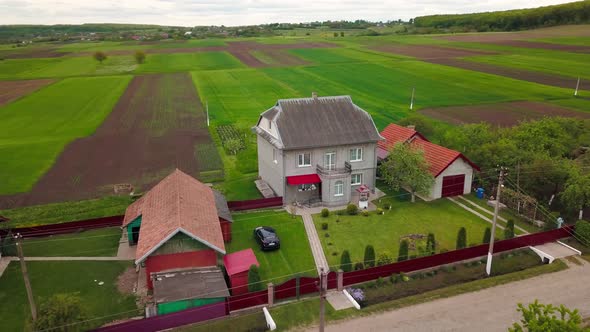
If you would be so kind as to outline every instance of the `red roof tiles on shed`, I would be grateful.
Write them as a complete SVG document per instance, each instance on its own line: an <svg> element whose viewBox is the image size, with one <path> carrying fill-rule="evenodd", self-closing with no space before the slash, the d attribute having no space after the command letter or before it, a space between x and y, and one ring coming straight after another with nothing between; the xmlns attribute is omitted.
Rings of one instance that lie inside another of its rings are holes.
<svg viewBox="0 0 590 332"><path fill-rule="evenodd" d="M230 276L246 271L248 271L251 265L259 266L257 259L252 249L248 247L248 249L225 255L223 258L225 267L228 274Z"/></svg>
<svg viewBox="0 0 590 332"><path fill-rule="evenodd" d="M389 150L394 145L399 142L405 142L415 136L421 137L422 139L427 140L424 136L415 130L407 127L400 126L396 124L391 123L379 134L386 139L383 141L379 141L377 146L385 150Z"/></svg>
<svg viewBox="0 0 590 332"><path fill-rule="evenodd" d="M197 180L177 169L154 187L139 200L135 202L127 208L124 221L124 226L141 214L142 220L136 254L136 264L141 262L169 239L178 233L182 233L225 255L225 248L214 196L212 189Z"/></svg>

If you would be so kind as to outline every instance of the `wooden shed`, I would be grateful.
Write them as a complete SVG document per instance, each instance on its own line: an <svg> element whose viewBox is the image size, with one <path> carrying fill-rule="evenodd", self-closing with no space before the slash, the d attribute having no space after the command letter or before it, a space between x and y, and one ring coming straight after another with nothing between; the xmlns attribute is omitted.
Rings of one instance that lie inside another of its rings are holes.
<svg viewBox="0 0 590 332"><path fill-rule="evenodd" d="M248 292L248 274L249 268L253 265L260 266L252 249L251 248L229 254L226 254L223 259L226 270L230 280L231 290L232 295L240 295Z"/></svg>

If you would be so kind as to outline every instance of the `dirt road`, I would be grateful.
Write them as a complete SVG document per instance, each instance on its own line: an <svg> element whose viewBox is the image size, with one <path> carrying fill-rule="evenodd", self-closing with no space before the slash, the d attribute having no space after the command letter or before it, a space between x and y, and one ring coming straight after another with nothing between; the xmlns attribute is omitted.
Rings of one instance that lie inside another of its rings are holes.
<svg viewBox="0 0 590 332"><path fill-rule="evenodd" d="M388 312L327 325L326 331L485 331L508 331L506 329L521 318L516 311L517 302L529 303L538 298L541 303L563 304L571 308L578 308L583 317L590 317L590 264L586 263L582 266L573 266L564 271L548 274L533 278L444 299L433 301ZM317 331L316 327L308 331Z"/></svg>

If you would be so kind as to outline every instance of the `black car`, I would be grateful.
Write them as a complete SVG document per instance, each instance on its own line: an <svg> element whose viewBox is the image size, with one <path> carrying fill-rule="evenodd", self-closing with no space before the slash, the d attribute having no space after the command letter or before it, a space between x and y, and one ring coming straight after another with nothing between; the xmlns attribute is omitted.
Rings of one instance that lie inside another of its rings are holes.
<svg viewBox="0 0 590 332"><path fill-rule="evenodd" d="M256 240L259 244L262 250L272 250L280 248L280 241L278 236L273 228L266 226L261 226L254 229L254 236Z"/></svg>

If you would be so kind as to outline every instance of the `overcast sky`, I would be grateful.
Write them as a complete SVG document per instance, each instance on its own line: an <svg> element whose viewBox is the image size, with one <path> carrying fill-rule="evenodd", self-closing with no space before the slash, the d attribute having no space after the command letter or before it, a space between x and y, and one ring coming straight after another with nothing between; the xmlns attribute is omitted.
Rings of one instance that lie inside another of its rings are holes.
<svg viewBox="0 0 590 332"><path fill-rule="evenodd" d="M93 23L135 23L186 26L207 25L224 25L229 26L281 22L303 22L333 20L349 20L364 19L374 21L382 21L411 18L424 15L450 13L462 13L527 8L570 2L555 0L415 0L411 1L393 0L261 0L39 0L0 0L0 24L70 24Z"/></svg>

